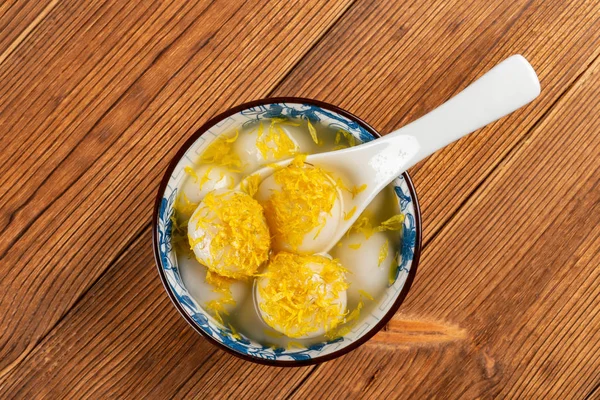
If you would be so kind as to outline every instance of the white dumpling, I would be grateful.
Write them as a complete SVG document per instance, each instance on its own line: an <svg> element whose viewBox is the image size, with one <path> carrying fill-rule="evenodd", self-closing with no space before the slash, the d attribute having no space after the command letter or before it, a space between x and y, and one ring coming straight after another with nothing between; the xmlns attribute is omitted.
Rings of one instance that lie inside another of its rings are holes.
<svg viewBox="0 0 600 400"><path fill-rule="evenodd" d="M286 132L291 139L297 143L298 149L300 153L312 154L318 152L318 149L321 149L313 140L308 131L308 129L304 122L299 126L285 125L281 125L282 129Z"/></svg>
<svg viewBox="0 0 600 400"><path fill-rule="evenodd" d="M229 189L233 188L240 181L240 175L236 173L229 171L223 167L203 165L198 167L194 168L197 178L190 176L188 176L182 188L183 192L189 201L193 203L199 203L209 192L214 190ZM202 178L206 176L208 180ZM207 175L205 174L209 171Z"/></svg>
<svg viewBox="0 0 600 400"><path fill-rule="evenodd" d="M234 142L233 147L234 152L241 158L242 164L245 170L252 172L265 165L279 160L273 156L272 152L268 152L266 160L257 147L256 143L258 135L258 124L247 131L240 132L238 139ZM281 128L296 146L294 153L305 153L314 152L314 144L306 127L298 126L299 127L280 124ZM265 134L269 128L269 121L264 121L263 127ZM289 156L280 158L283 159L291 157Z"/></svg>
<svg viewBox="0 0 600 400"><path fill-rule="evenodd" d="M389 239L389 235L383 232L377 232L367 239L363 233L353 232L341 240L339 245L334 246L331 252L331 256L338 259L343 266L351 272L347 275L347 279L350 285L348 291L349 300L353 302L357 301L360 295L358 290L363 290L376 299L381 292L386 289L389 281L390 270L395 254L395 250L393 246L393 242ZM387 249L387 255L379 266L379 260L380 250L388 240ZM348 246L360 243L360 247L356 249Z"/></svg>
<svg viewBox="0 0 600 400"><path fill-rule="evenodd" d="M271 239L263 209L257 201L246 193L239 191L226 191L219 193L209 193L197 207L188 224L188 237L196 258L201 264L206 266L210 271L225 277L236 279L244 279L255 274L262 263L268 260Z"/></svg>
<svg viewBox="0 0 600 400"><path fill-rule="evenodd" d="M304 323L315 328L309 333L302 335L296 335L300 327L295 327L291 330L294 334L290 336L296 339L309 339L317 337L326 333L325 326L314 327L315 323L315 319L312 315L308 320L304 320ZM332 288L330 284L326 283L321 275L323 268L323 263L312 262L305 265L315 272L311 279L320 283L320 288L330 296L332 295ZM347 291L342 289L331 302L331 306L338 306L340 313L338 314L343 315L347 307ZM254 294L257 304L261 304L264 300L260 293L259 287L265 287L269 282L269 278L262 276L258 278L255 288ZM267 316L261 307L257 307L257 310L260 314L263 321L267 319ZM271 327L280 333L285 334L285 329L278 325L275 325ZM322 257L326 257L330 259L330 257L326 255L322 255Z"/></svg>
<svg viewBox="0 0 600 400"><path fill-rule="evenodd" d="M305 254L310 253L319 253L323 251L335 233L340 222L342 212L340 199L338 195L335 200L330 213L322 212L320 216L325 222L324 228L319 227L315 228L304 236L302 244L296 249L292 249L289 243L283 242L276 237L273 240L271 245L273 250L277 252L282 251L293 251ZM264 204L268 199L273 191L281 191L281 186L275 180L273 174L262 181L255 196L259 203Z"/></svg>

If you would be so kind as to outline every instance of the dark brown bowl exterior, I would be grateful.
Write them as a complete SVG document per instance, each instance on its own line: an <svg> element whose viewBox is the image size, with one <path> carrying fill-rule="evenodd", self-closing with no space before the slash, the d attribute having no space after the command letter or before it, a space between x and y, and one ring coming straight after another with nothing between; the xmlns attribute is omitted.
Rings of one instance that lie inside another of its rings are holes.
<svg viewBox="0 0 600 400"><path fill-rule="evenodd" d="M177 309L184 318L193 328L210 342L225 351L245 360L260 364L283 367L297 367L317 364L337 358L355 349L366 342L385 326L397 311L409 292L416 273L420 258L422 238L421 213L415 189L408 172L402 174L409 188L411 196L414 201L416 236L414 252L411 268L406 281L400 293L391 308L378 323L359 339L347 346L330 354L305 360L270 360L252 357L233 350L206 334L185 312L176 299L167 282L162 266L159 253L158 234L158 217L160 204L168 182L176 165L190 146L205 132L216 123L243 110L253 107L275 103L297 103L314 105L341 115L358 123L373 136L377 138L381 136L375 129L358 117L336 106L320 101L296 97L281 97L256 100L239 105L219 114L208 121L193 134L181 147L170 162L160 183L153 212L152 224L153 246L155 260L159 275L166 291Z"/></svg>

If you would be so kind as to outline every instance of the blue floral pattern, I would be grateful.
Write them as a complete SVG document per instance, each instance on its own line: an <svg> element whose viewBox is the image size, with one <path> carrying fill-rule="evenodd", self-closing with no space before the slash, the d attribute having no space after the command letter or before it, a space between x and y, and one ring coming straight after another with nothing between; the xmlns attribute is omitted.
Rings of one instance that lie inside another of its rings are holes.
<svg viewBox="0 0 600 400"><path fill-rule="evenodd" d="M168 286L183 309L203 332L236 352L256 358L272 360L307 360L330 353L348 345L358 339L363 334L352 331L343 338L311 345L305 349L295 350L267 347L234 333L228 328L220 324L207 314L189 294L182 281L171 241L174 205L181 179L184 162L180 161L174 170L161 202L159 209L157 232L161 267L167 279ZM369 132L357 123L341 115L314 105L291 103L277 103L249 108L231 116L237 124L246 124L269 118L302 118L314 123L319 122L336 129L342 129L352 134L360 142L365 142L373 139ZM394 283L388 289L393 299L399 294L405 283L412 265L416 241L415 209L414 202L404 177L400 176L393 183L399 207L405 218ZM362 323L374 325L384 316L391 304L382 310L379 306L373 314ZM201 140L192 145L186 154L198 154L201 147L209 144L211 140ZM215 137L221 133L217 125L207 131ZM360 329L364 333L370 329Z"/></svg>
<svg viewBox="0 0 600 400"><path fill-rule="evenodd" d="M273 104L257 106L241 111L242 115L251 117L251 119L244 124L250 124L255 122L253 121L275 118L306 119L312 123L319 123L323 118L327 118L331 120L328 125L336 129L342 129L352 133L361 142L373 141L374 137L355 121L346 118L340 115L311 104L299 104L288 105L284 103Z"/></svg>

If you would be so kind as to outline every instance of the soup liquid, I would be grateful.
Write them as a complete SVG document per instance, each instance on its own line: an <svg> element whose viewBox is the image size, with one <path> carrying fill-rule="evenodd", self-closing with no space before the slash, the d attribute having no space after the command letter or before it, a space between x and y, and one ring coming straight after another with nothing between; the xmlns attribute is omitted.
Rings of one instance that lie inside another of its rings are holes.
<svg viewBox="0 0 600 400"><path fill-rule="evenodd" d="M339 258L343 266L348 270L347 279L350 284L347 293L347 311L352 311L362 302L361 316L369 315L380 299L389 283L390 269L396 269L396 251L401 241L400 232L396 231L375 232L369 239L362 233L358 232L351 233L340 240L330 253L335 258ZM329 340L325 335L309 339L301 339L289 338L274 330L264 323L258 311L253 294L254 278L244 281L236 281L230 286L236 304L229 309L229 315L220 314L224 323L242 335L266 346L273 346L283 348L305 347ZM309 154L331 151L354 144L337 131L318 123L313 123L318 135L319 145L315 144L310 135L306 120L287 120L293 124L281 123L281 127L298 144L298 153ZM220 294L212 291L213 287L205 281L206 268L197 262L185 240L186 245L175 246L178 262L178 267L185 286L196 301L203 308L208 301L219 299ZM239 135L233 148L242 161L241 172L231 174L236 183L265 165L278 159L263 160L255 146L257 125L238 128ZM360 217L366 216L373 227L399 213L399 208L391 184L378 194ZM198 177L207 166L190 165ZM386 258L382 260L381 250L387 241L389 245ZM360 186L363 182L344 182L347 187ZM180 187L184 187L192 177L188 174ZM360 327L362 317L357 320L349 323ZM335 171L328 171L336 180ZM185 216L176 215L176 219L185 219ZM268 124L265 120L263 129L268 129Z"/></svg>

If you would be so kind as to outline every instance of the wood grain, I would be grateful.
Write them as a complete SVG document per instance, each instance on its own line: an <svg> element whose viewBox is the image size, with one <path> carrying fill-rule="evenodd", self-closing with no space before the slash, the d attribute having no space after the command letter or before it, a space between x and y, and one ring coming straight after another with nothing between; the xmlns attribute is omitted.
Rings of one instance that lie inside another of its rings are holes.
<svg viewBox="0 0 600 400"><path fill-rule="evenodd" d="M177 392L186 398L195 394L205 398L208 393L226 394L240 390L258 394L268 390L275 392L302 379L302 373L293 369L275 369L262 366L240 373L248 363L234 357L219 357L222 353L198 335L174 309L162 286L152 261L151 236L150 229L145 229L143 234L136 238L130 249L90 291L87 295L48 336L26 361L15 368L0 387L0 398L121 398L125 396L136 398L170 398ZM193 374L206 376L206 387L196 387L187 383ZM232 379L238 382L231 386Z"/></svg>
<svg viewBox="0 0 600 400"><path fill-rule="evenodd" d="M411 317L403 315L390 321L383 330L376 334L368 343L368 345L381 345L407 349L414 348L421 346L427 346L443 344L451 342L462 341L468 339L468 332L458 326L441 321L428 320L419 315Z"/></svg>
<svg viewBox="0 0 600 400"><path fill-rule="evenodd" d="M183 140L213 114L236 103L266 95L350 3L344 1L299 3L292 6L278 2L266 2L259 7L243 2L119 2L61 2L48 17L60 20L59 28L43 41L41 50L35 51L39 36L0 66L0 76L11 77L0 89L3 147L0 224L0 255L5 273L1 279L0 311L3 324L0 333L0 372L6 373L27 354L103 272L142 228L149 224L151 206L161 171ZM44 20L37 30L50 29Z"/></svg>
<svg viewBox="0 0 600 400"><path fill-rule="evenodd" d="M30 2L20 1L5 1L0 4L0 42L0 64L28 37L37 26L56 5L59 0L50 0Z"/></svg>
<svg viewBox="0 0 600 400"><path fill-rule="evenodd" d="M372 1L326 3L310 1L290 6L277 1L223 7L224 2L59 2L0 65L0 134L4 150L0 154L0 249L2 264L0 311L0 398L110 397L167 398L596 398L600 388L600 311L598 307L600 272L600 147L599 23L598 2L519 1L491 3L482 1L417 3ZM235 103L267 95L301 95L326 100L353 111L385 133L437 106L502 58L523 52L539 73L544 91L534 104L436 154L413 170L424 215L426 244L417 278L400 314L369 343L346 356L320 366L297 369L268 368L244 362L210 346L188 327L169 302L154 271L149 235L149 210L161 169L183 140L209 116Z"/></svg>
<svg viewBox="0 0 600 400"><path fill-rule="evenodd" d="M554 1L485 2L474 0L457 2L427 2L427 6L405 2L368 1L359 3L303 61L277 89L275 95L304 95L335 103L361 117L383 133L389 132L435 108L501 60L513 54L521 53L531 62L540 78L543 90L536 102L438 152L411 171L419 196L425 226L424 241L429 242L463 203L509 153L528 136L528 132L599 54L600 3L591 1L574 3ZM369 31L369 35L354 35L355 31Z"/></svg>
<svg viewBox="0 0 600 400"><path fill-rule="evenodd" d="M594 117L600 110L598 76L600 72L599 60L555 106L533 131L528 141L492 175L430 244L422 260L418 278L402 312L451 321L470 332L469 342L444 349L419 348L410 352L390 350L390 363L383 363L380 352L365 350L319 367L296 394L298 398L310 398L326 388L329 397L376 398L408 394L415 398L584 398L600 381L600 310L597 305L600 294L600 168L596 159L600 149L600 122ZM329 382L345 382L344 376L367 376L372 373L372 380L333 385ZM355 366L353 371L344 371L342 366ZM391 382L390 376L403 377ZM589 99L584 104L576 99Z"/></svg>

